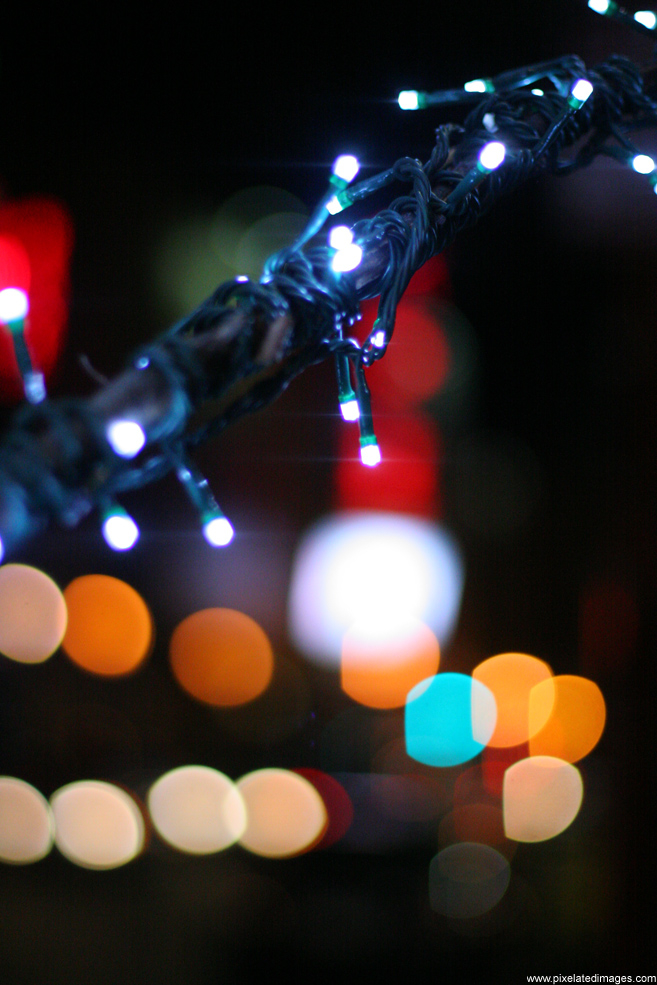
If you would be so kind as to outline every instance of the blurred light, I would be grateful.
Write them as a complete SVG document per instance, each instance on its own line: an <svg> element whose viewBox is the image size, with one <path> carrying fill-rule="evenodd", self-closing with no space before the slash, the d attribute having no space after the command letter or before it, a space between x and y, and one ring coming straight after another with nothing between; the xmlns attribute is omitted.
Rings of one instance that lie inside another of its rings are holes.
<svg viewBox="0 0 657 985"><path fill-rule="evenodd" d="M329 245L332 249L339 250L344 249L353 243L353 232L346 226L336 226L331 229L329 233Z"/></svg>
<svg viewBox="0 0 657 985"><path fill-rule="evenodd" d="M0 860L16 864L24 864L36 862L44 857L50 852L54 839L54 821L50 805L38 790L24 781L10 777L0 777Z"/></svg>
<svg viewBox="0 0 657 985"><path fill-rule="evenodd" d="M567 828L575 818L581 806L583 795L583 785L580 772L576 767L559 759L548 756L533 756L512 765L506 772L504 777L503 806L505 833L508 838L522 842L539 842L555 837Z"/></svg>
<svg viewBox="0 0 657 985"><path fill-rule="evenodd" d="M419 99L418 92L414 90L404 90L399 93L398 98L398 105L403 110L417 110L419 106Z"/></svg>
<svg viewBox="0 0 657 985"><path fill-rule="evenodd" d="M330 198L326 204L326 209L331 215L335 215L340 213L344 209L344 205L340 201L337 195L335 195L331 198Z"/></svg>
<svg viewBox="0 0 657 985"><path fill-rule="evenodd" d="M173 673L180 686L196 699L212 705L223 707L240 705L253 700L265 691L271 681L274 663L272 648L267 635L253 619L241 612L226 608L209 608L192 614L177 625L170 642L170 660Z"/></svg>
<svg viewBox="0 0 657 985"><path fill-rule="evenodd" d="M333 175L337 178L344 182L349 183L356 177L360 168L357 158L352 155L340 155L335 161L332 168Z"/></svg>
<svg viewBox="0 0 657 985"><path fill-rule="evenodd" d="M347 400L340 401L340 408L341 414L344 420L350 422L357 421L360 417L360 407L356 398Z"/></svg>
<svg viewBox="0 0 657 985"><path fill-rule="evenodd" d="M588 0L588 7L595 12L599 13L604 15L609 10L610 6L610 0Z"/></svg>
<svg viewBox="0 0 657 985"><path fill-rule="evenodd" d="M638 173L645 174L649 174L655 170L655 162L652 157L644 154L637 154L632 159L632 168Z"/></svg>
<svg viewBox="0 0 657 985"><path fill-rule="evenodd" d="M507 840L504 832L503 815L501 808L495 804L483 802L476 802L453 807L455 808L443 817L439 827L439 840L443 845L458 842L472 842L489 845L503 851L505 855L513 848Z"/></svg>
<svg viewBox="0 0 657 985"><path fill-rule="evenodd" d="M282 858L300 854L312 848L322 836L328 824L328 815L322 798L314 785L301 776L288 770L271 768L248 773L237 781L237 786L245 801L247 812L247 827L239 842L245 849L255 854L271 858Z"/></svg>
<svg viewBox="0 0 657 985"><path fill-rule="evenodd" d="M123 508L115 505L106 512L102 525L103 536L109 547L117 551L129 550L134 546L139 538L139 529L133 518L129 516Z"/></svg>
<svg viewBox="0 0 657 985"><path fill-rule="evenodd" d="M495 729L489 740L490 746L516 746L530 739L529 708L530 692L535 685L552 677L552 672L548 665L535 657L516 653L506 653L489 658L478 665L472 672L472 677L486 686L494 695L497 707L497 721ZM545 723L550 713L550 708L541 704L541 710L545 716L541 722L538 716L538 708L532 724L534 731L538 731Z"/></svg>
<svg viewBox="0 0 657 985"><path fill-rule="evenodd" d="M342 784L334 777L322 771L311 768L301 768L293 771L307 780L314 786L323 800L328 817L328 824L323 835L314 847L318 850L326 849L342 839L351 826L354 815L354 809L351 799Z"/></svg>
<svg viewBox="0 0 657 985"><path fill-rule="evenodd" d="M483 92L492 91L492 86L486 80L478 78L465 83L463 87L465 91L470 92L485 93Z"/></svg>
<svg viewBox="0 0 657 985"><path fill-rule="evenodd" d="M579 79L571 88L569 101L571 105L575 102L579 107L588 100L593 90L592 84L587 79Z"/></svg>
<svg viewBox="0 0 657 985"><path fill-rule="evenodd" d="M383 330L379 330L373 335L372 340L373 345L379 348L383 348L385 346L386 340L385 334Z"/></svg>
<svg viewBox="0 0 657 985"><path fill-rule="evenodd" d="M331 267L336 272L347 272L356 269L361 262L363 254L362 248L354 242L337 251L331 261Z"/></svg>
<svg viewBox="0 0 657 985"><path fill-rule="evenodd" d="M369 467L376 467L381 461L381 453L377 442L368 441L368 442L360 445L360 457L363 464Z"/></svg>
<svg viewBox="0 0 657 985"><path fill-rule="evenodd" d="M489 172L498 168L504 161L506 154L506 148L504 144L498 141L491 141L485 145L480 152L479 157L479 164L484 170Z"/></svg>
<svg viewBox="0 0 657 985"><path fill-rule="evenodd" d="M244 834L247 821L246 808L242 797L234 783L220 771L204 766L185 766L173 770L160 777L150 789L148 795L148 806L153 823L159 835L176 849L193 854L208 854L221 851L233 844Z"/></svg>
<svg viewBox="0 0 657 985"><path fill-rule="evenodd" d="M234 536L234 528L228 519L224 516L215 516L203 524L203 534L207 542L212 546L220 547L228 545L232 540Z"/></svg>
<svg viewBox="0 0 657 985"><path fill-rule="evenodd" d="M14 661L28 664L41 663L50 657L61 644L67 625L67 607L64 597L55 582L40 570L23 564L6 564L0 568L0 652Z"/></svg>
<svg viewBox="0 0 657 985"><path fill-rule="evenodd" d="M532 689L529 699L529 720L530 730L529 751L531 756L544 755L558 758L573 763L583 758L594 748L603 733L606 717L606 708L604 698L599 688L593 681L574 675L561 675L540 683Z"/></svg>
<svg viewBox="0 0 657 985"><path fill-rule="evenodd" d="M88 671L105 676L117 676L133 672L149 655L152 646L154 629L150 612L142 597L128 584L118 579L103 575L86 575L73 580L64 591L69 617L66 633L62 641L62 648L73 662Z"/></svg>
<svg viewBox="0 0 657 985"><path fill-rule="evenodd" d="M0 321L6 324L24 319L27 315L29 306L27 293L19 288L12 287L8 287L0 290Z"/></svg>
<svg viewBox="0 0 657 985"><path fill-rule="evenodd" d="M108 425L106 433L108 441L116 454L123 458L130 459L136 456L142 449L146 442L146 436L140 425L136 422L128 420L114 420Z"/></svg>
<svg viewBox="0 0 657 985"><path fill-rule="evenodd" d="M320 521L306 534L297 551L292 572L288 609L290 633L296 646L313 661L336 668L339 664L344 634L360 619L392 625L410 617L422 621L433 631L441 645L447 640L457 618L463 582L462 562L451 537L436 525L413 517L374 512L358 512L331 516Z"/></svg>
<svg viewBox="0 0 657 985"><path fill-rule="evenodd" d="M545 91L539 88L534 88L530 90L532 94L538 96L543 96Z"/></svg>
<svg viewBox="0 0 657 985"><path fill-rule="evenodd" d="M479 681L459 673L443 673L424 681L414 687L408 694L405 713L405 732L407 752L413 758L430 766L445 767L464 763L480 753L489 740L495 728L496 714L495 699L489 689Z"/></svg>
<svg viewBox="0 0 657 985"><path fill-rule="evenodd" d="M354 624L345 634L342 645L341 688L352 698L360 703L373 708L387 708L402 707L411 688L437 672L440 658L439 645L434 633L423 623L413 618L405 618L395 625L385 622L362 620Z"/></svg>
<svg viewBox="0 0 657 985"><path fill-rule="evenodd" d="M510 867L507 859L490 846L476 843L464 842L445 847L431 861L429 871L430 904L433 909L444 916L455 919L469 919L483 915L499 903L508 887L510 879Z"/></svg>
<svg viewBox="0 0 657 985"><path fill-rule="evenodd" d="M633 16L636 21L652 31L657 27L657 15L653 10L636 11Z"/></svg>
<svg viewBox="0 0 657 985"><path fill-rule="evenodd" d="M53 794L51 801L56 826L55 843L60 852L72 862L83 867L93 869L112 869L126 864L139 854L144 844L145 830L142 814L134 800L121 789L111 784L99 781L82 781L64 786Z"/></svg>

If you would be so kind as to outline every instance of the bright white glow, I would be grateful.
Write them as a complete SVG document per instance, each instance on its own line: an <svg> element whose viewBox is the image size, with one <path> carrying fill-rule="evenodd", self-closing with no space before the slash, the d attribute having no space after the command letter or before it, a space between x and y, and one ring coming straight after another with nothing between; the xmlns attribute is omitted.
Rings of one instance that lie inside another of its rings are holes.
<svg viewBox="0 0 657 985"><path fill-rule="evenodd" d="M655 30L657 26L657 15L654 11L646 10L644 11L636 11L633 18L639 23L651 30Z"/></svg>
<svg viewBox="0 0 657 985"><path fill-rule="evenodd" d="M588 0L588 7L595 12L602 14L606 14L610 6L609 0Z"/></svg>
<svg viewBox="0 0 657 985"><path fill-rule="evenodd" d="M574 85L571 90L571 96L579 102L584 103L590 96L593 90L592 84L587 79L579 79Z"/></svg>
<svg viewBox="0 0 657 985"><path fill-rule="evenodd" d="M497 132L498 128L496 122L494 113L486 113L483 117L483 123L488 132L493 133Z"/></svg>
<svg viewBox="0 0 657 985"><path fill-rule="evenodd" d="M381 453L378 444L373 443L360 446L360 455L362 463L367 466L372 467L378 465L381 461Z"/></svg>
<svg viewBox="0 0 657 985"><path fill-rule="evenodd" d="M398 96L398 101L399 107L403 110L417 110L419 105L418 91L412 90L406 90L400 92Z"/></svg>
<svg viewBox="0 0 657 985"><path fill-rule="evenodd" d="M239 275L235 278L237 282L241 283L245 283L249 281L249 277L246 275Z"/></svg>
<svg viewBox="0 0 657 985"><path fill-rule="evenodd" d="M385 332L382 330L378 330L372 337L372 344L379 348L383 348L385 345Z"/></svg>
<svg viewBox="0 0 657 985"><path fill-rule="evenodd" d="M130 420L114 420L108 425L106 435L109 443L118 456L128 459L133 458L139 453L146 443L146 435L139 424Z"/></svg>
<svg viewBox="0 0 657 985"><path fill-rule="evenodd" d="M649 155L639 154L632 159L632 166L635 171L642 174L648 174L655 170L655 162Z"/></svg>
<svg viewBox="0 0 657 985"><path fill-rule="evenodd" d="M358 402L355 398L353 399L340 402L340 408L343 419L350 422L357 421L360 416L360 410Z"/></svg>
<svg viewBox="0 0 657 985"><path fill-rule="evenodd" d="M0 291L0 319L4 324L25 318L28 312L29 306L28 298L26 292L18 288L9 287Z"/></svg>
<svg viewBox="0 0 657 985"><path fill-rule="evenodd" d="M288 618L291 635L298 649L314 662L333 668L339 668L343 635L357 622L368 620L383 627L414 619L424 622L435 634L441 646L447 642L453 630L459 610L464 574L459 552L451 537L437 524L414 517L376 511L344 513L325 518L309 530L300 544L294 560L288 604Z"/></svg>
<svg viewBox="0 0 657 985"><path fill-rule="evenodd" d="M62 854L75 864L91 869L111 869L125 864L141 852L144 843L145 829L143 817L135 801L123 790L111 784L100 781L80 781L62 787L52 795L51 802L55 823L55 843Z"/></svg>
<svg viewBox="0 0 657 985"><path fill-rule="evenodd" d="M465 91L470 92L478 92L483 93L489 90L486 81L483 79L475 79L465 83L463 87Z"/></svg>
<svg viewBox="0 0 657 985"><path fill-rule="evenodd" d="M343 206L338 199L338 197L334 195L326 204L326 208L330 215L334 215L338 214L343 210Z"/></svg>
<svg viewBox="0 0 657 985"><path fill-rule="evenodd" d="M122 512L116 512L107 516L102 525L102 530L105 541L113 550L128 550L132 548L139 538L139 529L133 518Z"/></svg>
<svg viewBox="0 0 657 985"><path fill-rule="evenodd" d="M533 88L531 91L532 94L538 96L543 96L545 91L539 88Z"/></svg>
<svg viewBox="0 0 657 985"><path fill-rule="evenodd" d="M499 167L505 159L506 151L505 145L498 141L491 141L485 145L480 152L479 157L479 164L487 171L492 171Z"/></svg>
<svg viewBox="0 0 657 985"><path fill-rule="evenodd" d="M39 791L27 783L19 779L3 776L0 780L0 860L16 864L26 864L38 861L50 852L54 838L54 820L50 806Z"/></svg>
<svg viewBox="0 0 657 985"><path fill-rule="evenodd" d="M234 530L230 522L227 518L222 516L213 518L204 524L203 529L203 534L208 543L212 546L218 547L227 545L232 541L234 534Z"/></svg>
<svg viewBox="0 0 657 985"><path fill-rule="evenodd" d="M334 249L339 250L347 248L353 241L353 232L346 226L336 226L331 229L329 235L329 245Z"/></svg>
<svg viewBox="0 0 657 985"><path fill-rule="evenodd" d="M348 183L352 181L358 173L360 166L357 158L352 155L340 155L333 164L333 174L338 178Z"/></svg>
<svg viewBox="0 0 657 985"><path fill-rule="evenodd" d="M355 269L361 262L363 253L362 248L355 243L351 243L346 247L338 251L334 256L331 263L332 269L336 272L346 272Z"/></svg>
<svg viewBox="0 0 657 985"><path fill-rule="evenodd" d="M243 835L246 828L247 816L244 801L236 786L226 775L212 768L203 766L183 766L166 773L155 782L148 794L148 806L155 828L163 839L179 850L198 855L220 852L233 844Z"/></svg>

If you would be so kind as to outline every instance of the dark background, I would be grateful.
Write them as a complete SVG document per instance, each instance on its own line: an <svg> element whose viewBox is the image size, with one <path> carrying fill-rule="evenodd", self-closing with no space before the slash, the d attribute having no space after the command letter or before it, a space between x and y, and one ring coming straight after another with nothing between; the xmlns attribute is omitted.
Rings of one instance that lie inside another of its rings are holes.
<svg viewBox="0 0 657 985"><path fill-rule="evenodd" d="M656 351L653 328L657 202L647 183L617 167L596 166L569 179L542 179L519 191L452 247L448 257L455 302L472 326L478 350L476 387L466 423L447 431L444 460L445 520L460 539L469 567L462 613L451 659L467 663L507 649L535 653L561 673L587 673L605 693L610 718L600 746L582 765L586 791L583 811L572 827L555 841L520 847L513 863L512 907L474 926L451 926L429 910L426 883L433 842L390 854L320 853L285 862L262 861L236 849L215 858L190 859L156 845L126 868L101 874L78 869L54 852L37 866L0 867L0 977L8 983L239 982L262 972L367 981L410 975L520 983L531 973L654 974L653 917L655 900L653 611ZM462 5L227 7L201 11L194 3L156 12L102 7L79 14L14 9L1 32L2 136L0 175L5 199L43 192L66 202L75 225L69 340L53 393L86 393L93 387L77 362L81 352L107 376L119 371L131 351L166 327L168 315L154 287L152 262L165 229L182 216L212 214L229 194L253 184L282 186L311 206L323 191L330 162L345 149L357 153L366 167L383 168L404 154L427 158L439 116L400 113L394 101L399 88L439 88L571 52L591 65L615 51L648 63L651 43L567 0L484 3ZM169 481L133 494L129 504L143 531L139 549L128 557L107 552L92 520L73 533L50 532L12 559L41 567L61 584L94 570L126 579L150 601L159 639L147 670L125 681L100 682L81 675L59 655L40 668L0 668L0 772L27 779L48 795L60 785L87 775L125 783L140 794L166 768L192 761L210 762L232 776L263 766L315 766L313 711L331 706L324 681L314 681L295 734L271 740L256 707L250 726L254 738L212 719L174 688L166 665L166 641L177 621L194 609L247 599L294 671L298 661L285 637L285 593L292 549L305 526L330 508L334 435L332 375L320 366L297 380L279 403L252 420L244 420L200 456L221 503L238 531L234 553L207 554L181 492ZM494 536L468 521L464 501L485 514L498 476L493 465L462 477L459 451L474 434L506 441L504 464L515 475L529 456L538 491L520 528ZM603 601L625 591L638 615L637 625L603 604L593 643L583 628L583 602L598 590ZM103 707L105 732L89 723Z"/></svg>

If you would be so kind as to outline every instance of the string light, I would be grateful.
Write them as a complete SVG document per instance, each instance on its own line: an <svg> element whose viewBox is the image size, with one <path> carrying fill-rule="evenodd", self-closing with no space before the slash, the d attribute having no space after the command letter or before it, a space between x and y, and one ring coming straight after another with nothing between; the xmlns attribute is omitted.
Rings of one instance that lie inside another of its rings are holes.
<svg viewBox="0 0 657 985"><path fill-rule="evenodd" d="M374 467L380 463L382 459L380 450L373 425L370 392L366 382L362 362L356 363L357 397L360 413L358 418L360 431L360 457L363 464L369 467Z"/></svg>
<svg viewBox="0 0 657 985"><path fill-rule="evenodd" d="M213 496L208 483L204 476L189 462L181 462L177 465L177 475L194 506L198 510L204 538L212 547L223 547L228 545L234 537L234 529L217 504Z"/></svg>
<svg viewBox="0 0 657 985"><path fill-rule="evenodd" d="M121 419L110 422L106 432L107 440L116 454L123 458L130 459L136 456L142 449L146 442L146 436L140 425L134 421Z"/></svg>
<svg viewBox="0 0 657 985"><path fill-rule="evenodd" d="M332 269L336 272L347 272L353 270L360 264L363 254L362 247L353 242L353 233L348 227L344 226L333 227L329 235L329 246L336 251L331 262Z"/></svg>
<svg viewBox="0 0 657 985"><path fill-rule="evenodd" d="M612 0L588 0L588 7L593 11L607 17L645 34L654 36L654 32L657 27L657 14L649 10L643 10L631 13Z"/></svg>
<svg viewBox="0 0 657 985"><path fill-rule="evenodd" d="M354 179L361 168L358 160L354 155L345 154L337 157L333 164L331 175L329 179L329 189L313 212L305 228L292 247L292 252L300 249L321 230L329 215L337 214L351 202L347 192L347 187Z"/></svg>
<svg viewBox="0 0 657 985"><path fill-rule="evenodd" d="M27 293L20 288L8 287L0 291L0 322L4 323L11 334L16 360L23 384L24 393L27 400L33 404L41 403L46 397L45 381L43 374L35 370L25 339L25 322L29 309L29 302Z"/></svg>
<svg viewBox="0 0 657 985"><path fill-rule="evenodd" d="M139 538L139 529L135 521L124 508L115 503L106 504L101 510L103 537L110 548L117 551L130 550L136 543Z"/></svg>
<svg viewBox="0 0 657 985"><path fill-rule="evenodd" d="M506 154L506 149L504 144L498 141L492 141L485 144L481 149L476 166L469 171L447 198L447 203L451 209L460 204L467 195L479 185L481 181L504 162Z"/></svg>

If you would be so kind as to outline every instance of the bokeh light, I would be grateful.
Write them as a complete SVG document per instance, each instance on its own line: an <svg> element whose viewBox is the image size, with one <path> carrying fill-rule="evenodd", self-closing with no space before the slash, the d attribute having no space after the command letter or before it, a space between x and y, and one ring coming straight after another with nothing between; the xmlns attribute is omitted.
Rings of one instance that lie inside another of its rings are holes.
<svg viewBox="0 0 657 985"><path fill-rule="evenodd" d="M430 906L437 912L449 918L460 919L474 918L490 911L502 898L508 887L510 879L510 865L504 856L489 845L467 842L462 842L445 847L430 861L429 876Z"/></svg>
<svg viewBox="0 0 657 985"><path fill-rule="evenodd" d="M67 625L67 606L61 591L51 578L36 568L21 564L6 564L0 568L0 652L15 661L31 664L43 662L55 652L62 641Z"/></svg>
<svg viewBox="0 0 657 985"><path fill-rule="evenodd" d="M158 779L148 791L148 806L153 823L159 835L172 846L182 851L193 854L208 854L221 851L235 843L243 835L247 821L246 809L244 801L235 784L224 774L209 767L192 765L171 770Z"/></svg>
<svg viewBox="0 0 657 985"><path fill-rule="evenodd" d="M272 647L266 634L253 619L239 611L225 608L211 608L192 613L177 626L170 641L170 659L172 671L179 684L193 697L208 704L223 707L237 706L253 700L265 691L272 678L274 662Z"/></svg>
<svg viewBox="0 0 657 985"><path fill-rule="evenodd" d="M396 626L361 620L349 629L343 639L341 667L341 687L350 697L364 705L384 709L404 706L408 693L416 684L437 673L440 657L439 645L434 633L418 619L402 619Z"/></svg>
<svg viewBox="0 0 657 985"><path fill-rule="evenodd" d="M424 622L433 632L442 646L450 636L458 616L464 576L462 560L453 539L436 524L410 516L373 512L342 513L325 518L307 532L296 552L292 573L288 605L289 630L295 645L310 659L324 666L338 669L344 635L356 623L362 620L393 626L410 617Z"/></svg>
<svg viewBox="0 0 657 985"><path fill-rule="evenodd" d="M153 641L154 627L149 609L142 597L127 582L105 575L86 575L73 580L64 591L69 617L66 633L62 642L63 649L74 663L86 670L102 676L120 676L134 672L150 653Z"/></svg>
<svg viewBox="0 0 657 985"><path fill-rule="evenodd" d="M501 851L508 857L511 844L505 837L502 808L492 803L479 803L475 802L457 806L442 818L439 828L439 840L443 845L459 842L473 842L490 845Z"/></svg>
<svg viewBox="0 0 657 985"><path fill-rule="evenodd" d="M247 774L237 781L237 786L245 801L247 810L247 827L239 842L247 850L258 855L271 858L285 858L307 851L318 843L328 825L328 816L324 802L315 786L301 775L284 769L268 768Z"/></svg>
<svg viewBox="0 0 657 985"><path fill-rule="evenodd" d="M553 675L547 664L533 656L517 653L503 653L485 660L473 670L472 677L484 684L493 693L497 706L497 724L489 741L489 745L501 747L515 746L527 741L530 736L529 711L529 696L533 687ZM538 731L547 720L551 709L544 703L539 706L545 717L540 721L538 705L532 723L534 731Z"/></svg>
<svg viewBox="0 0 657 985"><path fill-rule="evenodd" d="M316 788L324 803L328 818L328 822L324 832L314 847L318 849L326 849L342 839L351 826L354 816L354 809L351 799L342 784L334 777L320 770L309 768L299 768L294 771L307 780Z"/></svg>
<svg viewBox="0 0 657 985"><path fill-rule="evenodd" d="M505 832L508 838L522 842L540 842L557 836L569 826L578 814L583 799L583 785L580 771L571 764L550 756L535 756L516 763L507 770L504 777L503 806Z"/></svg>
<svg viewBox="0 0 657 985"><path fill-rule="evenodd" d="M606 704L600 688L592 681L576 675L561 675L541 682L532 689L529 699L529 716L530 728L529 751L532 756L543 755L555 757L573 763L583 758L594 748L603 733L606 717Z"/></svg>
<svg viewBox="0 0 657 985"><path fill-rule="evenodd" d="M54 838L54 818L49 804L39 791L24 781L11 777L0 777L0 860L11 863L20 864L33 863L43 858L50 852Z"/></svg>
<svg viewBox="0 0 657 985"><path fill-rule="evenodd" d="M496 721L495 698L489 689L479 681L460 673L443 673L435 676L415 686L408 695L405 714L405 732L407 752L412 757L425 764L438 767L454 766L469 760L481 752L493 733Z"/></svg>
<svg viewBox="0 0 657 985"><path fill-rule="evenodd" d="M56 791L50 799L55 821L55 843L60 852L72 862L84 868L97 869L110 869L124 865L137 856L142 849L145 837L145 827L142 813L133 799L119 787L100 781L80 781L65 786Z"/></svg>

